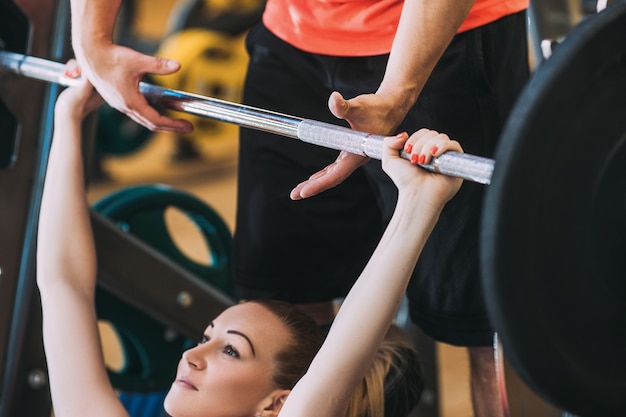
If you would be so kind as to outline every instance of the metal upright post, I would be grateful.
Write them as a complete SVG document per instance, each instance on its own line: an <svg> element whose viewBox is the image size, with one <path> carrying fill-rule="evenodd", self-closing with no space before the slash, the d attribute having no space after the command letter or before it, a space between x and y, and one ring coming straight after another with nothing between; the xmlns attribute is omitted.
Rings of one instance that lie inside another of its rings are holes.
<svg viewBox="0 0 626 417"><path fill-rule="evenodd" d="M33 417L49 417L51 408L47 379L45 358L41 341L41 315L35 280L35 235L46 160L51 138L51 112L58 87L23 78L3 76L0 86L0 123L2 127L0 145L0 417L28 416ZM43 0L0 0L0 46L8 50L21 51L60 60L64 59L70 5L65 1Z"/></svg>

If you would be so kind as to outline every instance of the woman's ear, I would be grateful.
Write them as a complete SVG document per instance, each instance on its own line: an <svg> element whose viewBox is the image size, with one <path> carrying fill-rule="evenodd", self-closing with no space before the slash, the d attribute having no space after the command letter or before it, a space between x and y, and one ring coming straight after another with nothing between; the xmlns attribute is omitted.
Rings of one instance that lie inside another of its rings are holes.
<svg viewBox="0 0 626 417"><path fill-rule="evenodd" d="M284 389L276 389L271 393L262 401L261 405L262 409L254 416L259 417L277 417L289 394L292 390Z"/></svg>

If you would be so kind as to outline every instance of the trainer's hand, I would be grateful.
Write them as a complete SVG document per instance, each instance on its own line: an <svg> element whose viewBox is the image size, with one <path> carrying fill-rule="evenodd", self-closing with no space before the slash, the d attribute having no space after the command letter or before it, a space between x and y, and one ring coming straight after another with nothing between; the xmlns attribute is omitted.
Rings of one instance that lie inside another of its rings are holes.
<svg viewBox="0 0 626 417"><path fill-rule="evenodd" d="M361 156L343 151L341 151L337 159L331 164L314 174L305 181L299 184L291 191L290 196L291 200L301 200L313 196L338 185L346 179L355 170L362 165L366 163L369 159Z"/></svg>
<svg viewBox="0 0 626 417"><path fill-rule="evenodd" d="M351 99L347 100L338 92L333 92L329 98L328 105L332 114L338 118L346 120L350 125L352 129L380 135L389 135L398 127L406 115L406 110L398 103L404 99L381 93L369 94L360 95Z"/></svg>
<svg viewBox="0 0 626 417"><path fill-rule="evenodd" d="M333 92L329 98L328 105L331 112L336 117L347 121L353 129L370 133L385 135L393 131L400 123L405 116L405 112L399 111L394 99L382 94L364 94L346 101L339 92ZM342 151L334 162L315 174L305 181L297 185L290 193L290 199L297 200L307 198L339 185L358 168L368 162L370 158Z"/></svg>
<svg viewBox="0 0 626 417"><path fill-rule="evenodd" d="M180 64L175 61L143 54L132 49L111 43L92 48L85 56L77 56L83 75L86 76L107 103L125 114L140 124L154 131L168 131L180 133L188 133L194 129L189 121L171 118L160 114L150 105L139 91L139 83L145 74L154 74L165 75L174 73L180 69Z"/></svg>

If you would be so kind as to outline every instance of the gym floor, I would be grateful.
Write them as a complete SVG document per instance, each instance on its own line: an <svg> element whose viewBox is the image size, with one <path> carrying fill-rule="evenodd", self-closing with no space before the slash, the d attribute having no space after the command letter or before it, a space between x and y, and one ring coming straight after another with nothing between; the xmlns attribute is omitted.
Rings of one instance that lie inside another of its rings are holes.
<svg viewBox="0 0 626 417"><path fill-rule="evenodd" d="M172 156L176 151L177 138L169 134L154 134L143 147L128 155L103 157L100 162L103 176L92 180L89 189L89 201L94 202L118 189L132 185L161 183L190 192L208 204L219 213L232 231L234 227L236 196L237 148L237 132L229 125L231 135L204 136L196 134L191 141L199 152L199 159L173 160ZM468 360L465 349L442 344L437 344L441 417L472 417L469 388ZM154 0L134 0L137 19L134 24L133 31L140 34L143 40L158 42L176 0L158 0L160 7L154 7ZM205 247L195 226L180 213L168 213L167 222L174 232L174 240L189 257L200 261L207 261L207 255L203 251ZM119 359L111 339L106 333L103 338L107 360L114 362Z"/></svg>

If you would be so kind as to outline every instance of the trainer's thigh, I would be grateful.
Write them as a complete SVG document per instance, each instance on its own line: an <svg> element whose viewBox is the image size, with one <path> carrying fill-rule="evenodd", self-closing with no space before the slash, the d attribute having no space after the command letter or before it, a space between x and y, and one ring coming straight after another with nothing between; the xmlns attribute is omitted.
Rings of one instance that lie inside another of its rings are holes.
<svg viewBox="0 0 626 417"><path fill-rule="evenodd" d="M460 142L466 152L491 157L506 119L519 93L529 77L525 14L519 13L456 37L435 69L418 102L405 122L403 129L415 130L424 126L444 132ZM446 206L420 258L408 291L412 319L428 334L438 340L459 345L488 345L492 343L492 331L485 308L479 271L479 233L482 202L485 186L465 181L460 191Z"/></svg>
<svg viewBox="0 0 626 417"><path fill-rule="evenodd" d="M338 152L256 130L241 129L234 261L234 283L237 296L244 298L272 297L294 302L318 302L344 295L364 266L380 236L381 226L379 211L369 183L360 169L338 187L306 200L291 201L288 196L293 187L336 159ZM331 90L324 83L327 61L294 48L278 39L261 26L257 26L249 35L247 44L250 52L250 65L245 87L244 102L250 105L300 117L338 123L326 106Z"/></svg>

